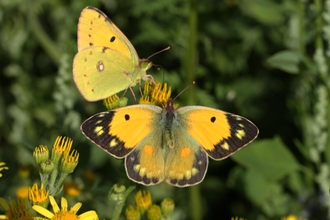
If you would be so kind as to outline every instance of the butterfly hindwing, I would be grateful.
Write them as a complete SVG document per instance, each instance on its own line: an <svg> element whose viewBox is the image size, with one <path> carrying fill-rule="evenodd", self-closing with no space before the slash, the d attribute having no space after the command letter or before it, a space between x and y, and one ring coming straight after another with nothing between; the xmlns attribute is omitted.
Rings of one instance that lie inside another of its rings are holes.
<svg viewBox="0 0 330 220"><path fill-rule="evenodd" d="M154 185L159 183L164 180L164 154L163 150L159 136L161 131L160 126L154 127L153 131L143 140L140 142L133 152L128 155L125 159L125 167L129 178L134 181L140 183L144 185Z"/></svg>
<svg viewBox="0 0 330 220"><path fill-rule="evenodd" d="M177 122L174 123L175 125L171 131L167 130L162 120L165 117L157 117L153 124L153 128L150 134L144 138L126 158L125 163L126 170L129 178L136 182L146 185L152 185L157 184L165 180L168 184L180 187L194 185L202 181L206 173L208 162L208 157L204 150L198 145L196 141L189 136Z"/></svg>
<svg viewBox="0 0 330 220"><path fill-rule="evenodd" d="M113 94L123 90L130 86L135 85L135 80L131 77L129 73L133 73L135 69L132 62L117 51L106 47L99 47L87 48L77 53L74 59L73 66L74 80L79 90L86 100L97 100L107 98L109 94ZM119 62L122 65L118 65ZM116 59L111 59L112 57Z"/></svg>
<svg viewBox="0 0 330 220"><path fill-rule="evenodd" d="M223 111L201 106L186 106L178 109L178 113L184 120L184 125L187 131L208 154L212 159L219 160L226 158L235 152L248 144L256 138L259 132L257 127L250 121L244 117L225 112Z"/></svg>
<svg viewBox="0 0 330 220"><path fill-rule="evenodd" d="M169 144L165 142L167 149L167 156L165 160L165 179L168 184L176 186L181 187L189 186L197 184L203 180L207 170L208 164L208 156L195 140L191 138L187 132L180 125L174 127L173 131L173 135L172 139L173 143Z"/></svg>

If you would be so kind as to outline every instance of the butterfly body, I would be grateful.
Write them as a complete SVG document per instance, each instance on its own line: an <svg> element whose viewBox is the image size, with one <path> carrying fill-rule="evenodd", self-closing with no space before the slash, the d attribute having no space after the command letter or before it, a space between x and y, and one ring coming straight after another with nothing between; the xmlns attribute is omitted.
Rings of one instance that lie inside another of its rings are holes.
<svg viewBox="0 0 330 220"><path fill-rule="evenodd" d="M92 7L86 7L81 13L79 20L77 36L78 46L78 53L74 56L73 71L74 80L80 92L87 101L95 101L103 99L123 90L133 86L141 80L148 80L152 77L145 73L152 66L151 62L145 59L140 59L136 51L131 43L126 37L118 28L104 13L97 9Z"/></svg>
<svg viewBox="0 0 330 220"><path fill-rule="evenodd" d="M258 135L258 129L253 123L242 117L211 108L199 106L188 106L175 109L172 100L169 100L164 108L152 105L136 105L120 108L106 112L96 114L88 119L82 124L81 128L85 136L108 153L118 158L125 158L125 167L129 178L134 181L146 185L153 185L165 181L169 184L174 186L183 187L197 184L203 180L207 170L208 164L208 156L216 160L220 160L229 156L253 140Z"/></svg>

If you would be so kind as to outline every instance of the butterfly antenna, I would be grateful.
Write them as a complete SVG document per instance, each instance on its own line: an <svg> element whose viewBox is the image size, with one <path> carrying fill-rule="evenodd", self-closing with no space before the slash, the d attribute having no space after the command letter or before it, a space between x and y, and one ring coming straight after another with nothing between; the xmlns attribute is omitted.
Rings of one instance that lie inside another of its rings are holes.
<svg viewBox="0 0 330 220"><path fill-rule="evenodd" d="M191 83L185 88L176 96L172 99L173 102L185 91L193 85L195 84L195 81L194 81Z"/></svg>
<svg viewBox="0 0 330 220"><path fill-rule="evenodd" d="M170 46L167 47L149 56L147 59L148 60L152 57L160 53L161 53L170 49Z"/></svg>

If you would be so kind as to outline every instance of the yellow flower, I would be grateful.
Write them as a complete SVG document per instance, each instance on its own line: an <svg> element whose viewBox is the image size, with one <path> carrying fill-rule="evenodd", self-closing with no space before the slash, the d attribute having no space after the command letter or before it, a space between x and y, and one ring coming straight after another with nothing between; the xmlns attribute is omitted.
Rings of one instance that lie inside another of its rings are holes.
<svg viewBox="0 0 330 220"><path fill-rule="evenodd" d="M0 172L3 170L8 170L9 168L5 166L4 167L5 163L4 162L0 162ZM0 177L2 177L2 173L0 173Z"/></svg>
<svg viewBox="0 0 330 220"><path fill-rule="evenodd" d="M28 198L29 187L27 186L20 186L22 187L18 187L16 191L16 197L24 199Z"/></svg>
<svg viewBox="0 0 330 220"><path fill-rule="evenodd" d="M42 215L48 219L55 220L98 220L98 216L96 212L94 211L88 211L82 214L78 215L76 215L76 214L82 205L82 203L77 203L72 207L68 211L68 203L66 199L62 197L61 200L61 210L59 207L54 198L55 197L49 196L50 204L52 205L53 211L54 213L48 210L43 207L38 205L34 205L32 208L37 212Z"/></svg>
<svg viewBox="0 0 330 220"><path fill-rule="evenodd" d="M171 95L171 88L170 86L168 90L167 88L167 84L165 83L163 84L159 82L157 82L154 89L152 91L151 98L157 102L158 103L162 105L166 104L169 99Z"/></svg>
<svg viewBox="0 0 330 220"><path fill-rule="evenodd" d="M174 201L170 198L165 198L161 203L161 207L162 213L166 216L167 216L172 213L175 207Z"/></svg>
<svg viewBox="0 0 330 220"><path fill-rule="evenodd" d="M11 219L20 220L33 220L33 218L26 203L22 199L18 198L16 202L11 200L9 204L2 198L0 198L0 205L5 211L5 215L0 215L0 219L8 219L13 220Z"/></svg>
<svg viewBox="0 0 330 220"><path fill-rule="evenodd" d="M38 189L38 185L35 183L33 186L29 188L29 190L28 194L30 202L34 205L43 205L41 206L48 204L48 199L49 191L44 189L44 185L42 182L40 189Z"/></svg>
<svg viewBox="0 0 330 220"><path fill-rule="evenodd" d="M72 173L77 165L78 164L79 154L77 151L78 150L73 150L69 155L69 151L68 151L63 155L62 160L61 167L61 171L65 173Z"/></svg>
<svg viewBox="0 0 330 220"><path fill-rule="evenodd" d="M143 190L139 190L135 196L135 202L137 207L138 207L142 214L151 206L152 202L151 195L149 191Z"/></svg>
<svg viewBox="0 0 330 220"><path fill-rule="evenodd" d="M162 217L162 215L160 207L157 205L153 204L147 211L147 219L150 220L160 220Z"/></svg>
<svg viewBox="0 0 330 220"><path fill-rule="evenodd" d="M127 207L125 213L126 219L129 220L140 220L141 218L140 212L139 212L138 208L136 208L131 205Z"/></svg>
<svg viewBox="0 0 330 220"><path fill-rule="evenodd" d="M43 162L48 160L49 158L49 152L48 147L44 145L40 145L40 146L35 148L33 153L33 157L36 163L39 164Z"/></svg>
<svg viewBox="0 0 330 220"><path fill-rule="evenodd" d="M150 104L164 106L167 102L169 99L171 95L171 87L167 88L167 84L166 83L162 84L163 83L158 82L155 84L154 84L151 82L146 82L144 86L143 94L139 101L139 104Z"/></svg>
<svg viewBox="0 0 330 220"><path fill-rule="evenodd" d="M66 153L70 152L73 141L73 140L67 137L58 136L55 141L52 150L52 160L55 164L59 164L61 158L63 154L68 154Z"/></svg>
<svg viewBox="0 0 330 220"><path fill-rule="evenodd" d="M69 181L71 182L64 182L64 192L69 196L75 197L79 195L80 195L81 191L81 187L75 182L73 181Z"/></svg>
<svg viewBox="0 0 330 220"><path fill-rule="evenodd" d="M294 215L288 215L290 216L282 217L281 220L298 220L298 217Z"/></svg>
<svg viewBox="0 0 330 220"><path fill-rule="evenodd" d="M128 101L129 100L125 97L123 97L119 98L117 94L115 94L103 100L103 104L105 105L108 110L110 110L120 107L126 106Z"/></svg>

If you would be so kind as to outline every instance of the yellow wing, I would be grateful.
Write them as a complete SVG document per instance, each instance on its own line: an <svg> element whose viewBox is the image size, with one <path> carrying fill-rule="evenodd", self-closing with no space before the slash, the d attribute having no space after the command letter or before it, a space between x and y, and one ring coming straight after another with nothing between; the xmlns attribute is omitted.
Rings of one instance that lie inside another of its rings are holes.
<svg viewBox="0 0 330 220"><path fill-rule="evenodd" d="M138 63L138 56L133 46L123 33L117 27L103 12L96 8L88 6L82 11L79 19L78 28L78 52L86 48L91 47L95 47L99 46L106 47L119 51L124 56L128 58L133 61L136 66Z"/></svg>
<svg viewBox="0 0 330 220"><path fill-rule="evenodd" d="M145 185L154 185L159 183L164 180L164 155L162 147L161 130L160 126L156 127L153 127L151 133L141 142L136 147L125 159L125 166L128 177L135 182Z"/></svg>
<svg viewBox="0 0 330 220"><path fill-rule="evenodd" d="M204 179L208 165L208 156L198 143L185 131L184 126L178 126L180 119L174 117L173 126L169 125L171 124L168 120L166 111L152 105L139 105L152 109L157 108L158 110L157 116L150 120L151 126L151 131L134 149L125 159L125 166L128 177L134 181L144 185L155 185L165 180L168 184L180 187L184 187L197 184Z"/></svg>
<svg viewBox="0 0 330 220"><path fill-rule="evenodd" d="M165 141L166 146L163 147L167 150L165 161L165 180L168 184L173 185L179 187L183 187L195 185L201 182L204 178L207 170L208 164L208 156L195 140L191 138L181 125L180 127L173 127L171 140L173 143L169 144Z"/></svg>
<svg viewBox="0 0 330 220"><path fill-rule="evenodd" d="M105 47L94 47L92 48L86 48L75 55L73 65L73 76L77 87L86 100L93 101L104 99L127 88L136 84L136 79L140 76L138 72L139 70L134 67L133 63L119 52Z"/></svg>
<svg viewBox="0 0 330 220"><path fill-rule="evenodd" d="M123 90L136 85L142 79L146 81L153 78L145 73L153 64L149 61L144 59L140 60L133 46L125 36L116 26L104 13L97 9L92 7L86 7L81 13L78 26L78 52L74 58L73 69L73 74L74 80L80 92L87 101L97 101L108 97Z"/></svg>
<svg viewBox="0 0 330 220"><path fill-rule="evenodd" d="M212 108L197 106L188 106L177 109L177 111L185 129L188 133L208 154L212 159L219 160L226 158L251 142L256 138L259 132L257 127L249 120L243 117Z"/></svg>
<svg viewBox="0 0 330 220"><path fill-rule="evenodd" d="M108 153L117 158L122 158L129 154L138 144L148 136L153 129L151 125L161 110L161 108L149 105L153 108L144 107L145 105L134 105L121 108L115 110L99 113L92 116L82 123L81 128L83 134L91 141Z"/></svg>

